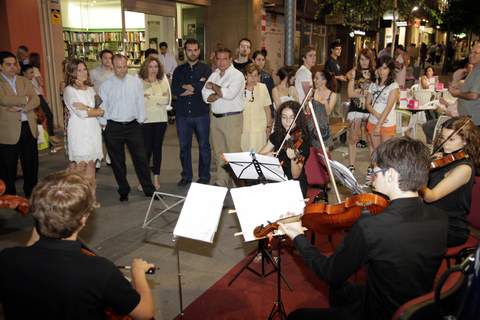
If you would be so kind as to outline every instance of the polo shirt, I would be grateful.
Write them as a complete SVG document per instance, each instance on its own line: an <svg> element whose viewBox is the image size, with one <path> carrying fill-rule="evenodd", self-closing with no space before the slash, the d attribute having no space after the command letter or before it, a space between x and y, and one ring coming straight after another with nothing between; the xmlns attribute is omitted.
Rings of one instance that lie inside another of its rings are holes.
<svg viewBox="0 0 480 320"><path fill-rule="evenodd" d="M133 311L140 301L139 295L112 262L102 257L96 256L87 256L81 252L81 243L77 241L42 238L30 247L17 247L4 249L0 254L0 301L3 305L4 312L6 319L90 319L104 319L104 309L109 307L118 314L126 315Z"/></svg>

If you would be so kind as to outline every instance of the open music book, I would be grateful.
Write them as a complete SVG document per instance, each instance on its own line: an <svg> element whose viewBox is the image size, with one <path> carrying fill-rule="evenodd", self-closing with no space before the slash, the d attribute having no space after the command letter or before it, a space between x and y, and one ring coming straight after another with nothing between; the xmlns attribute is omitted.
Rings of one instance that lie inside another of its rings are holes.
<svg viewBox="0 0 480 320"><path fill-rule="evenodd" d="M349 189L352 193L357 194L364 193L364 186L360 185L352 173L346 166L337 161L333 160L329 160L329 161L333 174L342 185ZM317 155L325 160L323 154L319 153Z"/></svg>
<svg viewBox="0 0 480 320"><path fill-rule="evenodd" d="M256 239L253 234L253 230L260 225L265 225L271 222L275 222L287 216L295 216L302 215L305 205L299 182L294 180L290 180L282 182L262 184L246 187L230 189L230 190L240 224L243 236L245 241L251 241Z"/></svg>
<svg viewBox="0 0 480 320"><path fill-rule="evenodd" d="M192 183L189 190L173 233L174 237L182 237L212 243L218 226L225 197L228 190L228 188L196 183Z"/></svg>
<svg viewBox="0 0 480 320"><path fill-rule="evenodd" d="M235 174L240 179L247 179L256 180L259 176L252 160L256 159L264 176L267 181L285 181L288 179L285 175L278 159L274 157L248 152L242 152L238 153L223 153L225 159L231 167Z"/></svg>

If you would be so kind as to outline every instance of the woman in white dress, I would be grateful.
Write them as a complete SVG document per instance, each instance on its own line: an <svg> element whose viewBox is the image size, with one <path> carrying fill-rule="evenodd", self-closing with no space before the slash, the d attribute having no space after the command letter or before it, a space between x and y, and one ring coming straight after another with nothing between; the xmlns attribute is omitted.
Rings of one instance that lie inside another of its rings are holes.
<svg viewBox="0 0 480 320"><path fill-rule="evenodd" d="M103 159L101 133L101 128L97 118L103 116L103 110L95 106L95 92L89 77L88 70L84 62L78 59L72 59L67 62L65 66L65 81L66 87L63 93L63 98L70 115L68 122L68 127L67 131L68 139L68 154L70 162L69 168L83 173L87 179L89 179L94 189L96 188L95 165L95 161ZM99 203L95 201L95 208L101 207Z"/></svg>

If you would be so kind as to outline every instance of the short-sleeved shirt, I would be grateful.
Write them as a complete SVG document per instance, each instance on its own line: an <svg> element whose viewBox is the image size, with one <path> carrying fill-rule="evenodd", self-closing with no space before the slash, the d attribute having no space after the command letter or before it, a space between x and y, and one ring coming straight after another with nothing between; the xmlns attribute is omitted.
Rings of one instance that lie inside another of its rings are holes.
<svg viewBox="0 0 480 320"><path fill-rule="evenodd" d="M399 88L398 83L394 82L387 86L381 86L376 83L371 83L368 90L369 93L372 94L372 99L373 109L381 114L387 106L388 98L392 91ZM384 127L388 127L396 125L396 113L394 109L392 109L386 118L382 126ZM371 114L368 121L375 126L378 122L378 119Z"/></svg>
<svg viewBox="0 0 480 320"><path fill-rule="evenodd" d="M337 59L334 59L330 56L327 60L325 64L325 70L333 74L333 75L338 76L342 75L342 72L341 67Z"/></svg>
<svg viewBox="0 0 480 320"><path fill-rule="evenodd" d="M0 254L0 302L2 303L6 319L90 319L104 319L104 311L108 306L116 313L120 315L126 315L132 312L141 300L139 295L113 263L104 258L96 256L89 256L81 253L81 242L75 241L41 238L37 243L30 247L18 247L5 249Z"/></svg>
<svg viewBox="0 0 480 320"><path fill-rule="evenodd" d="M299 100L300 104L304 100L306 93L304 90L303 85L304 82L308 82L311 87L313 86L312 73L305 65L302 65L297 71L295 75L295 86Z"/></svg>
<svg viewBox="0 0 480 320"><path fill-rule="evenodd" d="M480 99L473 100L469 100L458 98L458 111L461 116L471 116L472 120L475 124L475 125L480 126ZM468 75L460 89L462 93L469 92L474 92L480 95L480 65L476 65L472 72Z"/></svg>

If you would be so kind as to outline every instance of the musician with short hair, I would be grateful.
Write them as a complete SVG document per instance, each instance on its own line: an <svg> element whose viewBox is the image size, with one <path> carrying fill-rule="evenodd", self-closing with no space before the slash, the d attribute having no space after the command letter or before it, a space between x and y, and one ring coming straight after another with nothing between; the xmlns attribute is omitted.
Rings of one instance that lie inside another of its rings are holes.
<svg viewBox="0 0 480 320"><path fill-rule="evenodd" d="M464 244L467 240L470 232L466 218L470 211L475 173L476 166L480 165L480 131L468 117L454 117L443 123L439 137L434 144L434 150L440 147L440 159L433 161L433 166L438 167L431 169L427 186L421 190L424 201L436 208L444 210L448 213L448 219L449 223L448 232L447 246L451 247Z"/></svg>
<svg viewBox="0 0 480 320"><path fill-rule="evenodd" d="M108 260L99 256L87 255L81 252L82 245L78 238L78 234L83 228L93 210L94 196L91 186L87 180L75 173L60 172L48 176L35 187L31 199L31 210L40 239L31 246L8 248L0 252L0 298L6 319L105 319L105 311L108 307L115 313L121 315L129 315L135 319L151 319L154 315L154 307L151 292L144 273L154 266L140 259L133 259L131 272L132 284L128 282L114 264Z"/></svg>
<svg viewBox="0 0 480 320"><path fill-rule="evenodd" d="M390 205L381 214L362 216L351 228L333 254L327 257L321 253L304 237L301 223L280 224L280 228L290 237L307 265L321 278L330 283L330 309L299 309L290 314L288 319L389 319L403 303L432 290L434 279L446 249L447 227L447 217L445 213L424 204L417 191L427 182L430 159L427 148L422 142L405 137L391 139L379 145L372 155L374 188L390 198ZM348 284L347 279L363 266L367 266L367 283L363 285Z"/></svg>

